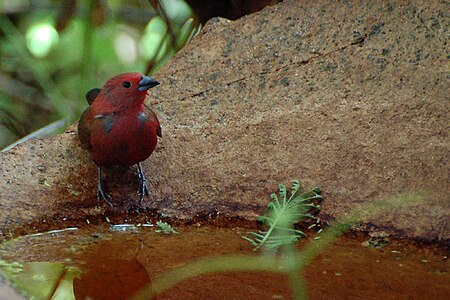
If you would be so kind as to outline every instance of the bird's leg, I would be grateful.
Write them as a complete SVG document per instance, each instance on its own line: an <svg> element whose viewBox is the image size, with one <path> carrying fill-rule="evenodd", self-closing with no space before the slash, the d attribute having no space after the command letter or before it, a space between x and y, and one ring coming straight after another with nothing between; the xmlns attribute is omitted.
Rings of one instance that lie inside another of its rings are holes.
<svg viewBox="0 0 450 300"><path fill-rule="evenodd" d="M147 186L147 182L144 174L141 167L140 162L137 164L138 168L139 187L139 191L138 192L140 196L141 205L143 204L143 200L145 195L148 196L149 194Z"/></svg>
<svg viewBox="0 0 450 300"><path fill-rule="evenodd" d="M97 198L105 200L105 201L109 206L113 207L112 203L109 201L111 198L104 190L102 183L102 168L100 167L98 167L98 181L97 194Z"/></svg>

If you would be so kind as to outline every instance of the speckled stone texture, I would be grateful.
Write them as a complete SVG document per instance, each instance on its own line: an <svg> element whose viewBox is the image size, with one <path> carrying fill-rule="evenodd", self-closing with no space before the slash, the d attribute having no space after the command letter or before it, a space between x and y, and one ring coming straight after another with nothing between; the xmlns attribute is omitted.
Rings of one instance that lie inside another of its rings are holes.
<svg viewBox="0 0 450 300"><path fill-rule="evenodd" d="M450 216L448 153L448 77L446 1L298 1L284 2L233 22L215 19L209 22L199 36L154 77L163 84L153 90L147 101L158 113L164 131L156 152L144 164L152 193L145 205L151 212L189 220L198 216L239 216L252 219L265 210L271 192L277 190L277 183L299 178L308 187L319 185L323 189L322 218L328 222L366 203L403 192L425 191L427 195L425 203L389 211L366 222L366 228L375 228L417 239L444 242L450 239L449 220ZM138 202L137 181L131 171L116 169L107 171L114 209L96 205L96 170L85 151L80 150L75 130L72 126L65 133L54 138L30 141L0 155L0 227L2 231L32 222L67 221L67 225L89 218L116 213L126 215L125 210Z"/></svg>

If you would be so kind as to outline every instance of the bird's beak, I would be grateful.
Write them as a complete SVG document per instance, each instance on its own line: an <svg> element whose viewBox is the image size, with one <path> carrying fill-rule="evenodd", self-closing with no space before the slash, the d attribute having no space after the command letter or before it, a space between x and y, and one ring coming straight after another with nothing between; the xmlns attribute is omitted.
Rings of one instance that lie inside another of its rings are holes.
<svg viewBox="0 0 450 300"><path fill-rule="evenodd" d="M160 84L159 82L150 77L143 75L142 74L141 80L139 83L138 91L144 91L156 86Z"/></svg>

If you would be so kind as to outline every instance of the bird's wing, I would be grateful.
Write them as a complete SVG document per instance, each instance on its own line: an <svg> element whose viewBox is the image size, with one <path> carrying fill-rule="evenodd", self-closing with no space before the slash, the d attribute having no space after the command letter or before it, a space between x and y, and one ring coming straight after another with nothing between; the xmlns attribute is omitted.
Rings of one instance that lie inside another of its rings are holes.
<svg viewBox="0 0 450 300"><path fill-rule="evenodd" d="M87 122L87 120L89 113L89 108L82 113L80 120L78 124L78 134L81 145L83 149L91 149L92 147L90 140L91 129L89 124L93 124L91 122Z"/></svg>
<svg viewBox="0 0 450 300"><path fill-rule="evenodd" d="M85 97L89 105L92 105L96 97L97 97L101 90L100 88L93 88L86 93Z"/></svg>
<svg viewBox="0 0 450 300"><path fill-rule="evenodd" d="M145 109L151 120L152 121L156 123L158 127L157 128L157 136L162 137L162 130L158 119L156 115L152 109L145 104L144 105Z"/></svg>

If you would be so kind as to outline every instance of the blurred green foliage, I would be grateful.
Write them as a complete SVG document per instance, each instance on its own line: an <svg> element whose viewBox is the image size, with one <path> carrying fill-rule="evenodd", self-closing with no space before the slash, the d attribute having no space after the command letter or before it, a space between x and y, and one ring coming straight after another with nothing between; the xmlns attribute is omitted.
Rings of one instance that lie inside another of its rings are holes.
<svg viewBox="0 0 450 300"><path fill-rule="evenodd" d="M32 299L75 300L73 289L73 280L79 277L81 272L78 268L65 265L59 262L27 262L23 263L0 260L0 273L3 277L8 279L9 283L15 287L23 295Z"/></svg>
<svg viewBox="0 0 450 300"><path fill-rule="evenodd" d="M131 1L119 0L0 0L0 149L48 124L53 123L31 137L48 135L63 130L65 126L74 122L87 105L84 95L87 90L94 87L101 87L110 77L123 72L136 71L148 74L154 73L191 39L198 30L199 23L191 8L182 0L135 0Z"/></svg>

